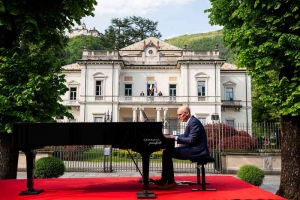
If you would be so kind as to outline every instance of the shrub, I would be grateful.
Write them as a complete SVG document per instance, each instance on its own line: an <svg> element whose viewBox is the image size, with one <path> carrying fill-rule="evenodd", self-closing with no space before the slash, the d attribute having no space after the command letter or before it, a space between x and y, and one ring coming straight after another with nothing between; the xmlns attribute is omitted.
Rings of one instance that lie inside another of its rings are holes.
<svg viewBox="0 0 300 200"><path fill-rule="evenodd" d="M57 178L63 175L65 171L65 167L64 163L60 159L53 157L44 157L39 159L35 162L35 166L34 177L37 178Z"/></svg>
<svg viewBox="0 0 300 200"><path fill-rule="evenodd" d="M257 148L257 143L255 138L248 137L242 136L234 136L232 137L224 138L222 143L221 144L217 144L216 147L217 149L222 148L220 149L233 150L252 150ZM221 145L223 146L220 146Z"/></svg>
<svg viewBox="0 0 300 200"><path fill-rule="evenodd" d="M155 159L159 159L162 158L162 150L160 151L154 152L151 154L151 158Z"/></svg>
<svg viewBox="0 0 300 200"><path fill-rule="evenodd" d="M253 165L244 165L238 170L237 175L240 179L249 183L256 186L260 186L263 182L264 176L264 172L259 168Z"/></svg>

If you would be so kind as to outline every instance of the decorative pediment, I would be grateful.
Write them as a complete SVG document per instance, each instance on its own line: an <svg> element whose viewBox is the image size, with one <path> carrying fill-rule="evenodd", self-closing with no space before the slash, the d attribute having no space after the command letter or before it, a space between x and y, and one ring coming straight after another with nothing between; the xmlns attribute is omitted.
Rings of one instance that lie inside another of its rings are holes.
<svg viewBox="0 0 300 200"><path fill-rule="evenodd" d="M67 85L80 85L80 83L73 80L69 82L68 81Z"/></svg>
<svg viewBox="0 0 300 200"><path fill-rule="evenodd" d="M145 48L150 47L155 47L160 50L184 50L180 48L165 42L154 37L150 37L141 41L126 47L125 47L119 50L122 51L130 50L131 51L135 50L139 51L137 50L143 51Z"/></svg>
<svg viewBox="0 0 300 200"><path fill-rule="evenodd" d="M105 76L105 74L101 72L98 72L92 75L94 78L104 78Z"/></svg>
<svg viewBox="0 0 300 200"><path fill-rule="evenodd" d="M235 86L237 84L231 81L228 81L222 84L225 86Z"/></svg>
<svg viewBox="0 0 300 200"><path fill-rule="evenodd" d="M208 78L208 75L207 74L203 72L200 72L196 74L195 77L196 78Z"/></svg>
<svg viewBox="0 0 300 200"><path fill-rule="evenodd" d="M144 49L148 48L148 47L155 47L155 48L159 48L159 46L157 46L150 40L150 42L147 45L144 40L144 45L145 45ZM159 41L157 41L159 45ZM146 44L146 45L145 44Z"/></svg>

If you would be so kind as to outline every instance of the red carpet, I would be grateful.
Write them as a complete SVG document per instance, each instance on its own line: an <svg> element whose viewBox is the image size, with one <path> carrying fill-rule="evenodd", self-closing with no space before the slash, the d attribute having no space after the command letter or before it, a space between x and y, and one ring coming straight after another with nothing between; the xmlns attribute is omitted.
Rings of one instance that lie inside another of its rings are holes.
<svg viewBox="0 0 300 200"><path fill-rule="evenodd" d="M126 200L137 199L136 192L142 191L142 184L138 182L139 177L124 177L110 178L69 178L47 179L35 179L35 189L44 189L43 193L37 195L25 196L18 196L19 192L26 189L26 179L10 180L0 180L0 200L97 200L105 200L122 199ZM158 190L155 185L150 184L149 191L156 193L156 199L175 200L192 200L201 199L205 200L216 199L232 199L236 200L243 199L255 199L260 200L264 199L281 200L285 199L247 183L231 176L207 176L207 182L211 182L206 188L214 188L218 191L191 191L192 188L201 188L197 185L180 186L170 190ZM189 176L188 177L180 176L176 177L176 181L185 180L195 181L197 177Z"/></svg>

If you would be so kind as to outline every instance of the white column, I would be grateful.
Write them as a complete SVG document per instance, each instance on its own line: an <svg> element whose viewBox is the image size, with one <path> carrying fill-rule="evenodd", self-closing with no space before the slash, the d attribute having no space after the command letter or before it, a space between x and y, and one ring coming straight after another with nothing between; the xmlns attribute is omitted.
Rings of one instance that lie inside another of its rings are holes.
<svg viewBox="0 0 300 200"><path fill-rule="evenodd" d="M163 108L164 114L163 118L164 116L164 124L163 122L164 128L164 134L169 134L169 124L167 118L167 114L168 108Z"/></svg>
<svg viewBox="0 0 300 200"><path fill-rule="evenodd" d="M164 118L164 122L167 118L167 114L168 108L163 108L164 113L164 117L163 115Z"/></svg>
<svg viewBox="0 0 300 200"><path fill-rule="evenodd" d="M133 122L137 122L137 107L134 107L132 108L133 112Z"/></svg>
<svg viewBox="0 0 300 200"><path fill-rule="evenodd" d="M145 118L144 120L144 117L142 113L142 109L143 110L145 109L140 107L139 109L140 111L139 118L141 119L138 121L143 122L144 122Z"/></svg>
<svg viewBox="0 0 300 200"><path fill-rule="evenodd" d="M161 121L160 112L161 108L156 108L157 116L157 122L160 122Z"/></svg>

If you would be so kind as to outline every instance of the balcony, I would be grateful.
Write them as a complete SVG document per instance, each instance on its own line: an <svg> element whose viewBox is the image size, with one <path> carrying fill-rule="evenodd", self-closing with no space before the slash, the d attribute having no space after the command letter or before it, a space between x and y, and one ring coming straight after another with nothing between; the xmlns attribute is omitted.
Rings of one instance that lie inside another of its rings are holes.
<svg viewBox="0 0 300 200"><path fill-rule="evenodd" d="M222 104L221 109L222 107L222 111L224 111L228 108L232 108L236 110L236 111L240 111L240 110L242 107L241 102L243 101L239 100L221 100Z"/></svg>
<svg viewBox="0 0 300 200"><path fill-rule="evenodd" d="M63 104L67 106L78 106L82 103L87 102L93 102L106 103L117 102L125 104L127 103L131 104L142 103L161 103L165 104L172 103L181 103L188 102L201 103L199 104L205 103L203 104L210 103L216 103L220 104L220 97L210 96L200 96L202 97L196 96L124 96L122 95L113 97L109 95L105 96L105 95L101 96L91 95L83 96L85 95L80 95L80 99L78 100L64 100Z"/></svg>

